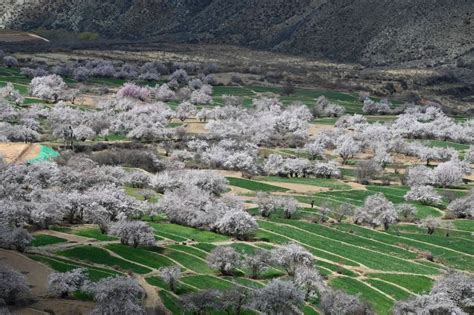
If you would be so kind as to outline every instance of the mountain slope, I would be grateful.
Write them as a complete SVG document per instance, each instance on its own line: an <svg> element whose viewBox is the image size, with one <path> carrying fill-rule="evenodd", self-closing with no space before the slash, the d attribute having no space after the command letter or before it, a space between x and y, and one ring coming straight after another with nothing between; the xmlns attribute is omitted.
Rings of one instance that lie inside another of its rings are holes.
<svg viewBox="0 0 474 315"><path fill-rule="evenodd" d="M5 11L4 24L8 27L27 30L38 27L99 32L103 37L134 39L151 38L178 42L204 42L234 44L297 54L304 54L347 62L364 62L372 64L395 63L408 61L427 60L432 62L452 60L474 49L474 1L470 0L303 0L296 1L280 0L134 0L26 0L29 4L10 4Z"/></svg>

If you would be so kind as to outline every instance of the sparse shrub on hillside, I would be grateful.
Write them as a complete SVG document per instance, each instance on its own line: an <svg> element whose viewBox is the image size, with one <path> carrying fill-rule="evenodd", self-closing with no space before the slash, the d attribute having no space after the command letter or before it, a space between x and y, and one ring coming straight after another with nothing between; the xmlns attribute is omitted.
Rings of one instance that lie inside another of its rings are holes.
<svg viewBox="0 0 474 315"><path fill-rule="evenodd" d="M292 81L291 80L287 80L283 86L282 89L282 94L288 96L289 96L295 93L296 91L296 89Z"/></svg>

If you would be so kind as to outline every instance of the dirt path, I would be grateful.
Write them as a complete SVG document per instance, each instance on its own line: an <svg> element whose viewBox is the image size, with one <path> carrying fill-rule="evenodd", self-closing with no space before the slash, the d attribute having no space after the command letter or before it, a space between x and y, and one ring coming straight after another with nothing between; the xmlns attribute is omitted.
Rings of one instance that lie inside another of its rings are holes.
<svg viewBox="0 0 474 315"><path fill-rule="evenodd" d="M156 314L155 310L158 308L159 309L166 314L171 314L171 312L165 307L160 298L157 291L157 288L151 285L141 276L137 276L136 278L139 283L145 291L146 295L146 297L144 302L144 306L147 312L147 314Z"/></svg>

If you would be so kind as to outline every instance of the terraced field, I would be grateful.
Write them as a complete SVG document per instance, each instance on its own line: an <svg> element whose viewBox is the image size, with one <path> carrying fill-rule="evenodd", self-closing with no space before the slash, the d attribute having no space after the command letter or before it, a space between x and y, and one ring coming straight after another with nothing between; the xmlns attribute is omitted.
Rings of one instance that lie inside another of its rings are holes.
<svg viewBox="0 0 474 315"><path fill-rule="evenodd" d="M265 271L259 279L250 279L249 270L241 267L231 276L224 276L207 266L206 257L216 246L230 245L243 255L253 253L257 248L270 249L292 242L300 244L316 257L315 267L331 286L355 294L372 304L378 314L389 314L395 301L428 292L437 278L446 270L453 269L474 273L474 225L471 220L449 219L453 224L453 229L439 228L431 235L415 223L403 222L384 231L352 224L351 217L338 222L334 212L322 213L323 208L335 209L344 204L360 207L368 197L382 192L387 199L396 205L407 202L403 198L410 188L399 184L402 175L391 171L392 186L383 186L378 183L362 186L354 181L354 164L362 158L357 156L342 168L343 179L299 178L260 176L250 179L243 178L234 172L226 177L231 188L226 194L238 196L245 204L248 212L256 217L260 228L254 238L246 242L216 233L170 223L164 215L139 218L147 222L154 231L157 246L149 248L132 248L121 244L118 238L102 234L96 225L84 225L53 227L48 231L39 231L34 234L33 249L27 254L33 259L49 266L56 271L64 272L80 267L86 269L92 282L112 275L128 274L151 285L166 307L174 314L182 314L179 298L184 294L210 288L224 290L237 285L251 290L261 288L275 278L287 279L286 272L274 266ZM297 100L311 105L318 96L324 95L330 100L344 106L349 113L361 113L361 104L353 93L319 91L306 89L297 89L294 95L280 97L285 105ZM293 196L299 201L299 211L290 219L285 219L280 208L268 218L260 217L255 198L257 192L266 192L276 196ZM243 97L245 106L252 106L252 99L260 95L282 94L281 88L252 86L215 86L214 91L214 106L222 105L222 95L230 94ZM0 68L0 86L12 81L19 91L26 95L29 81L15 69ZM172 292L159 276L161 267L179 265L183 274L177 292ZM409 201L417 210L415 221L431 216L445 219L447 198L437 207ZM307 153L295 148L262 148L262 155L276 153L292 157L307 157ZM470 147L466 144L431 140L422 142L434 147L452 147L462 154ZM144 190L124 185L123 190L130 196L145 203ZM123 85L124 80L108 79L96 79L86 84L101 84L113 88ZM463 196L474 186L471 181L459 187L452 188L448 193ZM318 301L309 301L304 310L304 314L318 314ZM318 128L335 124L335 119L325 118L312 121ZM372 116L367 119L373 122L394 120L395 116ZM118 133L108 137L107 141L122 141L126 138ZM155 204L162 198L162 194L156 193L147 202ZM38 101L28 97L25 106ZM171 107L176 107L177 102L168 102ZM75 81L68 79L68 84L75 85ZM103 141L105 137L97 137L96 141ZM173 127L184 125L173 122ZM401 169L409 167L405 162Z"/></svg>
<svg viewBox="0 0 474 315"><path fill-rule="evenodd" d="M238 285L251 289L260 288L273 278L284 276L283 270L271 268L258 280L249 278L247 270L242 269L232 277L222 276L207 266L206 255L216 246L229 243L242 254L251 253L258 248L270 248L293 241L305 246L317 259L316 267L332 286L357 294L371 303L379 314L388 314L395 300L404 299L412 295L429 291L435 278L447 268L454 268L474 272L474 240L469 232L457 231L448 239L441 234L427 235L415 225L403 225L395 231L381 232L347 223L335 224L315 224L305 220L288 220L277 216L259 220L259 231L253 242L238 242L221 235L164 222L148 223L154 228L160 247L134 249L120 244L112 238L101 236L97 230L91 228L68 230L70 234L85 237L89 245L67 243L70 247L51 252L51 256L32 256L32 258L47 264L57 271L69 270L76 266L85 266L92 278L96 280L114 273L132 272L143 278L159 291L159 295L168 309L177 315L181 312L179 300L180 295L206 288L225 289ZM184 273L178 290L174 294L158 276L158 268L178 264ZM322 186L336 185L342 187L341 194L325 194L345 201L350 200L357 203L373 191L380 191L379 187L368 187L368 191L352 191L332 180ZM58 237L37 235L35 245L52 247L66 244L65 240ZM419 253L429 251L434 255L434 263L422 258ZM315 313L318 305L310 305L305 314ZM394 201L397 196L396 192L405 190L400 187L392 189ZM250 189L255 185L253 181L244 181L246 188ZM458 226L465 224L459 221Z"/></svg>
<svg viewBox="0 0 474 315"><path fill-rule="evenodd" d="M270 268L257 280L249 278L249 270L241 269L231 277L219 275L216 271L209 268L206 262L206 255L218 245L229 244L243 254L250 254L258 248L268 249L290 242L297 242L309 250L317 259L316 267L323 276L327 278L330 285L360 296L372 304L378 314L388 314L395 301L429 291L435 279L448 268L474 272L474 242L470 221L458 220L454 222L456 229L451 231L448 238L442 228L432 235L427 235L425 230L413 224L402 224L386 232L376 230L347 223L333 223L319 224L311 223L310 218L318 215L320 205L329 203L334 205L342 203L361 205L366 197L381 191L395 204L404 202L403 195L408 191L406 186L365 186L366 190L354 189L344 181L307 178L293 178L261 177L250 180L228 176L229 184L252 192L265 191L277 194L286 194L289 190L277 185L290 183L321 187L330 190L304 195L296 195L300 202L309 203L314 199L315 207L302 209L297 219L286 219L277 212L270 218L259 218L259 232L252 242L236 241L222 235L169 223L164 220L149 223L155 232L159 246L154 248L132 248L119 244L115 238L106 236L93 227L67 229L62 231L88 239L87 245L68 243L68 247L52 251L50 256L35 256L34 258L47 264L58 270L67 270L78 264L86 266L95 280L115 272L133 272L155 287L167 308L177 315L181 312L179 300L180 295L206 288L225 289L238 285L251 289L260 288L276 277L282 277L285 273L277 268ZM158 276L159 267L179 265L183 273L179 288L174 294ZM51 248L64 245L67 240L59 237L38 234L35 240L35 246ZM419 217L444 214L442 209L415 204L419 210ZM305 314L315 313L318 305L308 305ZM421 253L431 252L434 261L427 261ZM252 203L252 196L247 193L242 196Z"/></svg>

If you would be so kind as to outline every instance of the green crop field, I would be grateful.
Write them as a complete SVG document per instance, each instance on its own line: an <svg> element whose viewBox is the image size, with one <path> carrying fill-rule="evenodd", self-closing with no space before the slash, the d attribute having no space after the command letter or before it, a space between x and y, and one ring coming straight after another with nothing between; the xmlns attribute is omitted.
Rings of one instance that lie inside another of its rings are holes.
<svg viewBox="0 0 474 315"><path fill-rule="evenodd" d="M348 190L352 188L348 185L343 183L343 182L333 179L308 178L293 178L273 176L268 176L264 177L259 177L255 180L264 181L291 183L309 185L332 189L337 190Z"/></svg>
<svg viewBox="0 0 474 315"><path fill-rule="evenodd" d="M298 87L289 95L284 95L282 86L256 83L246 86L217 85L212 87L212 103L206 105L193 101L187 84L172 88L177 96L163 103L153 87L168 80L150 81L132 80L152 96L121 104L116 91L129 80L96 77L81 83L70 77L64 79L70 89L94 104L66 102L69 111L87 119L69 120L69 113L61 124L81 127L82 120L94 134L87 140L76 138L74 144L80 163L74 163L58 132L54 119L36 108L35 103L54 113L55 103L30 96L28 89L31 80L15 68L0 67L0 88L10 82L25 98L24 104L10 104L15 113L7 124L18 125L38 115L38 144L43 148L55 148L47 158L27 160L36 164L24 166L41 169L42 162L49 160L62 172L71 172L71 178L52 178L48 193L59 191L61 197L72 192L84 196L104 187L117 190L117 194L106 194L97 209L90 206L91 200L79 205L64 199L65 208L78 210L66 223L65 217L40 219L49 230L42 230L31 214L24 224L33 235L32 244L23 254L57 272L65 272L84 267L92 283L111 276L122 275L138 280L147 292L146 302L160 300L172 314L185 314L181 297L206 289L224 291L235 287L248 289L251 295L275 279L292 281L293 276L274 256L258 277L251 278L251 267L241 262L259 249L271 250L296 242L314 256L314 267L329 286L357 296L370 304L377 314L388 315L396 302L421 294L428 294L436 281L448 270L474 274L474 222L468 215L457 215L449 204L453 199L468 196L474 187L471 175L465 174L447 188L438 182L430 184L440 196L440 203L435 206L404 200L411 188L406 185L407 170L412 166L425 164L421 157L405 156L390 146L385 149L392 158L367 181L356 177L362 161L373 159L378 164L376 139L362 140L363 132L375 126L386 126L391 133L405 137L405 144L416 143L431 148L453 148L467 162L471 145L467 140L444 141L442 137L426 135L409 137L390 128L398 117L394 115L363 115L369 124L335 129L338 117L311 118L306 107L289 106L295 103L304 104L315 114L318 109L313 107L318 97L324 96L332 103L342 105L348 114L364 114L358 92L339 91ZM416 214L407 218L400 215L384 227L384 222L358 222L352 213L341 217L342 206L362 207L374 194L381 194L398 209L399 205L408 203L416 208ZM214 134L209 120L226 120L226 110L268 120L250 126L255 134L269 123L275 124L264 142L247 135L245 127L228 137ZM228 246L236 251L240 263L229 273L212 268L207 261L208 254L220 246ZM126 230L118 238L116 229L132 220L142 220L150 243L134 248L120 242L137 231ZM32 191L42 192L49 183L46 173L32 172L34 179L16 170L27 198L35 197ZM255 165L254 169L222 163L209 162L211 154L221 153L221 148L229 159L244 151ZM354 137L360 148L344 165L338 155L341 135ZM180 176L187 170L193 177L195 169L212 172L219 179L212 183L188 183ZM315 164L333 162L343 175L316 179ZM182 274L174 293L163 278L163 267L177 266ZM322 314L321 295L317 293L305 301L302 312L309 315ZM163 206L164 197L178 187L188 189L189 184L199 193L176 197L190 200L177 200ZM225 94L242 97L244 107L218 110L224 104ZM164 132L157 136L136 139L129 135L144 129L151 130L162 123ZM107 157L108 150L135 150L127 163ZM253 101L260 96L279 99L281 105L259 112L260 103ZM262 218L258 191L268 193L271 215ZM307 144L326 142L318 160L311 160ZM295 107L307 116L304 120L279 121ZM279 154L284 161L275 172L267 164L269 154ZM248 235L243 236L235 232L243 227L232 211L251 222ZM195 103L187 118L179 121L184 99ZM137 109L137 121L124 122L131 109L121 110L119 105ZM92 297L82 292L76 292L67 300L91 301ZM132 172L143 171L143 184L135 185ZM114 105L100 116L94 116L104 109L98 103L108 100ZM426 219L433 216L435 230L428 235ZM297 208L289 220L285 215L285 204ZM205 122L196 112L202 109L212 111ZM159 186L156 182L166 171L170 180ZM208 187L225 183L221 194ZM440 157L428 166L434 170L442 161ZM204 144L203 149L193 150L191 142ZM195 313L206 314L226 314L221 310ZM75 177L80 171L85 174L84 182ZM166 106L167 116L162 117L161 106ZM405 100L391 100L395 107ZM457 117L456 122L467 121L467 117ZM111 234L102 233L97 222ZM107 129L97 132L103 122ZM235 143L240 145L234 149L226 149ZM294 175L303 173L306 177L289 177ZM250 310L241 314L257 314Z"/></svg>
<svg viewBox="0 0 474 315"><path fill-rule="evenodd" d="M78 259L83 261L102 265L112 267L118 267L124 270L129 270L141 274L150 273L151 269L136 264L116 257L111 255L108 251L95 247L76 247L71 249L70 249L59 252L58 254L65 257Z"/></svg>
<svg viewBox="0 0 474 315"><path fill-rule="evenodd" d="M281 192L289 190L287 189L282 187L271 185L268 184L245 179L232 177L227 177L227 181L228 180L230 185L255 191L274 192Z"/></svg>
<svg viewBox="0 0 474 315"><path fill-rule="evenodd" d="M36 247L49 245L67 242L67 240L62 238L48 235L44 234L37 234L33 236L32 246Z"/></svg>

